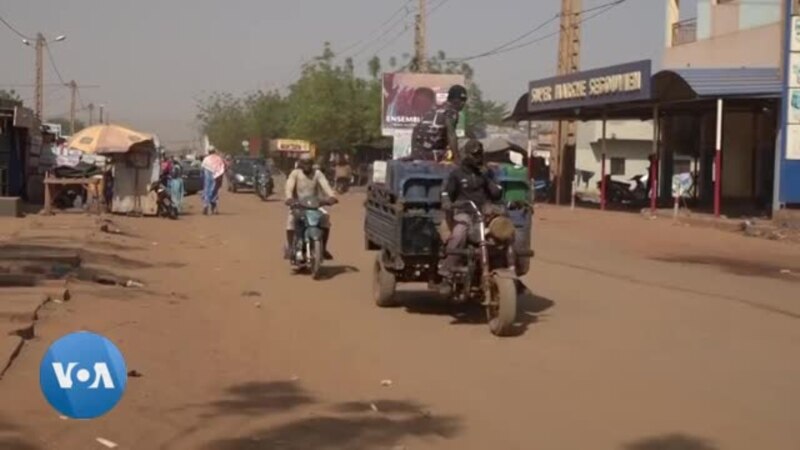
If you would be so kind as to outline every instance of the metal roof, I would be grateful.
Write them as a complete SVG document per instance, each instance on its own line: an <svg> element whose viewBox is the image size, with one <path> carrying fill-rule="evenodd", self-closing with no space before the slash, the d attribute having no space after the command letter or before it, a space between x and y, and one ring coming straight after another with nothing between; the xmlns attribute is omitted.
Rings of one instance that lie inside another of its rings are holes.
<svg viewBox="0 0 800 450"><path fill-rule="evenodd" d="M679 76L695 92L698 97L720 97L743 96L750 97L764 95L771 95L780 96L782 91L782 80L778 68L687 68L681 69L662 70L654 75L654 79L664 78L670 73Z"/></svg>

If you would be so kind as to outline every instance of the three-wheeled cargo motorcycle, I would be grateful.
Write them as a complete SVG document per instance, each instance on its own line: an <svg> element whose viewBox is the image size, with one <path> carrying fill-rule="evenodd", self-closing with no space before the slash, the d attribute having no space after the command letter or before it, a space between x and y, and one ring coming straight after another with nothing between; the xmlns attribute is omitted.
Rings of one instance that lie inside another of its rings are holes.
<svg viewBox="0 0 800 450"><path fill-rule="evenodd" d="M442 187L453 166L427 162L388 161L380 170L373 170L373 181L369 184L366 204L365 235L367 250L378 250L374 264L373 297L378 306L385 307L397 305L395 291L397 283L420 282L427 283L430 289L441 292L444 286L449 301L455 304L472 302L482 305L486 312L487 322L492 333L501 337L513 333L517 315L517 278L528 273L530 259L533 255L530 242L532 215L530 184L526 174L510 165L494 165L491 169L504 191L503 200L486 211L471 202L455 202L453 209L467 214L473 219L466 247L454 253L461 258L459 266L447 279L442 279L438 269L446 257L447 217L441 207Z"/></svg>

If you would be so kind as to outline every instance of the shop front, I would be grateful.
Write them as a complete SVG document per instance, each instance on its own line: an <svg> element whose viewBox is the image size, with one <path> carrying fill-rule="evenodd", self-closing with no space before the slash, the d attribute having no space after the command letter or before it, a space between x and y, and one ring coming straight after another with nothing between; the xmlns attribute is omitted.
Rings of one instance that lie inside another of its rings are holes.
<svg viewBox="0 0 800 450"><path fill-rule="evenodd" d="M707 208L720 216L723 206L727 214L770 211L774 195L775 156L782 84L778 68L739 68L719 69L691 68L661 71L652 75L650 60L625 64L532 81L526 93L520 97L510 119L517 121L601 121L602 133L599 143L604 162L611 139L606 133L606 122L625 120L652 120L652 137L648 178L650 205L654 210L661 203L672 204L675 168L685 166L693 181L691 199L699 208ZM557 168L556 176L571 177L575 170L574 159L561 158L562 166ZM605 206L606 188L601 186L601 205ZM568 147L556 153L568 154Z"/></svg>

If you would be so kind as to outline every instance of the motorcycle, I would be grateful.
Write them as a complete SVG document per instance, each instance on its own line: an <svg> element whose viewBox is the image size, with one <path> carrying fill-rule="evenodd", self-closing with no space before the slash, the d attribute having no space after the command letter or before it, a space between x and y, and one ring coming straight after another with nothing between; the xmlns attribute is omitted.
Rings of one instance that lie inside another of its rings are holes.
<svg viewBox="0 0 800 450"><path fill-rule="evenodd" d="M295 226L294 241L290 253L290 262L296 272L310 272L315 280L320 278L325 251L323 247L323 238L322 221L325 213L320 209L324 206L334 205L335 200L321 200L316 197L307 197L294 202L290 205Z"/></svg>
<svg viewBox="0 0 800 450"><path fill-rule="evenodd" d="M440 255L440 262L450 255L458 255L462 257L462 265L449 276L441 281L440 287L444 287L453 302L457 303L472 302L480 303L485 309L490 330L495 335L502 336L510 334L516 321L517 313L517 277L514 265L518 258L533 255L519 255L513 250L514 224L504 211L493 211L487 216L473 201L460 201L453 204L454 210L466 211L470 216L472 221L465 248L450 252L443 245Z"/></svg>
<svg viewBox="0 0 800 450"><path fill-rule="evenodd" d="M171 194L161 180L151 183L149 191L155 192L157 200L157 215L160 217L167 217L173 220L178 218L178 207L173 203Z"/></svg>
<svg viewBox="0 0 800 450"><path fill-rule="evenodd" d="M260 169L256 177L255 190L258 196L265 202L268 198L268 197L272 195L274 190L274 184L270 173L264 169Z"/></svg>
<svg viewBox="0 0 800 450"><path fill-rule="evenodd" d="M335 180L334 187L335 191L339 194L343 194L348 191L351 183L350 177L340 177Z"/></svg>
<svg viewBox="0 0 800 450"><path fill-rule="evenodd" d="M606 175L606 197L610 203L641 203L647 200L649 192L649 187L647 184L647 177L644 175L636 175L626 182L612 179L610 175ZM597 183L598 190L602 190L602 181Z"/></svg>

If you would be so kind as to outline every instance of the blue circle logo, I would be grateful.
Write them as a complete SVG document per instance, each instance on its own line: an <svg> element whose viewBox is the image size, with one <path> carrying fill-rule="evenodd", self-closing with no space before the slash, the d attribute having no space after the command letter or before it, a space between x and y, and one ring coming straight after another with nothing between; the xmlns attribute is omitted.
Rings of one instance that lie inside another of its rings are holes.
<svg viewBox="0 0 800 450"><path fill-rule="evenodd" d="M83 331L69 334L54 342L43 357L40 367L40 387L47 401L59 412L65 416L75 419L90 419L100 417L112 409L120 400L125 390L127 379L127 369L122 353L110 340L98 334Z"/></svg>

